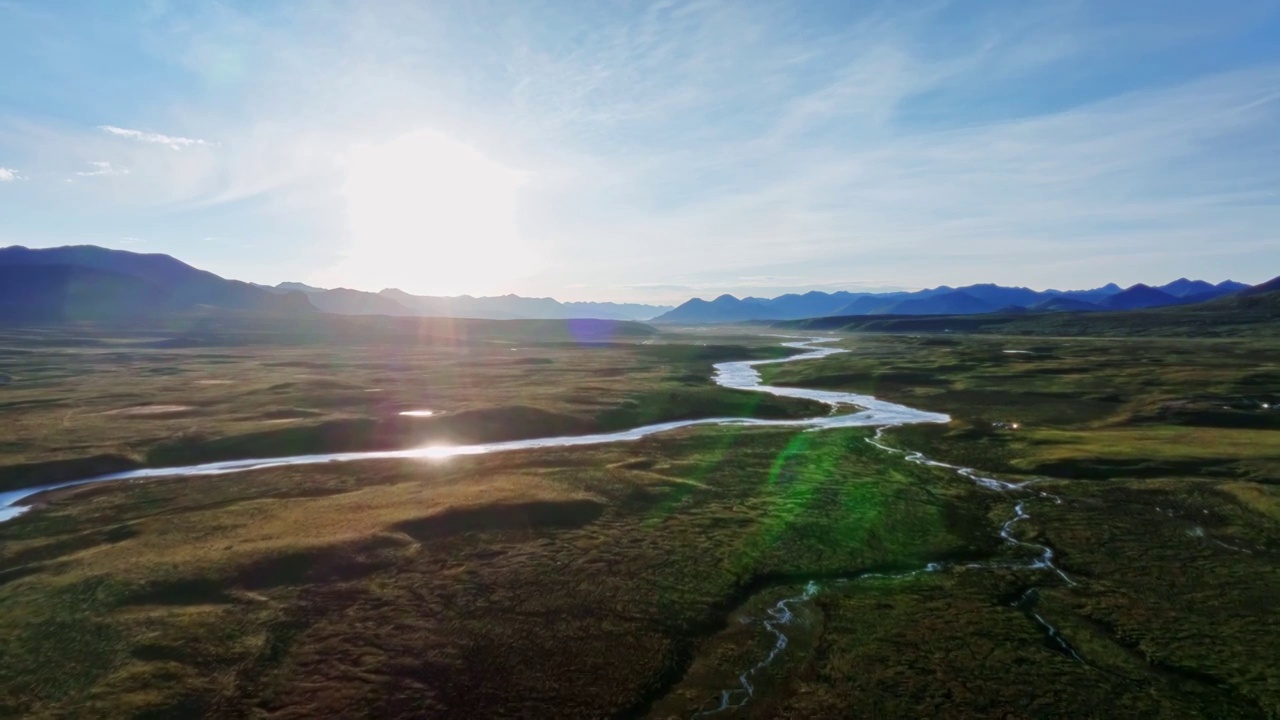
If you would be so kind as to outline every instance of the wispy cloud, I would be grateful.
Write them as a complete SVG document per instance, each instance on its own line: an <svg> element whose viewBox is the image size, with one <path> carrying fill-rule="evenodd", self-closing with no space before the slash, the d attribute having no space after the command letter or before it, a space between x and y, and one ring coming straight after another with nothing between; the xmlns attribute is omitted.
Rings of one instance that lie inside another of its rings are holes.
<svg viewBox="0 0 1280 720"><path fill-rule="evenodd" d="M930 11L881 14L826 34L803 35L779 20L761 34L739 19L690 34L667 33L663 43L706 45L711 56L739 50L740 73L726 67L718 78L698 74L717 64L703 59L690 70L676 63L642 89L695 103L656 117L624 117L609 132L629 139L625 146L585 148L563 189L538 198L541 226L527 229L554 239L565 255L605 276L659 283L673 265L695 270L701 288L750 283L735 278L784 272L813 287L835 274L846 285L865 283L909 286L980 281L1086 285L1101 279L1155 280L1211 266L1225 269L1279 248L1270 229L1280 223L1280 135L1280 65L1263 63L1227 72L1168 77L1149 88L1141 77L1110 79L1130 48L1160 44L1142 33L1130 43L1102 43L1114 34L1079 26L1080 18L1021 12L953 28L942 39ZM638 58L624 54L588 65L606 77ZM753 99L736 94L746 86L757 93ZM1106 72L1105 87L1089 75ZM1197 34L1179 27L1184 40ZM794 52L794 63L776 62Z"/></svg>
<svg viewBox="0 0 1280 720"><path fill-rule="evenodd" d="M110 134L146 143L165 145L175 150L179 150L192 146L213 146L211 142L201 139L173 136L157 133L108 125L98 125L99 129Z"/></svg>
<svg viewBox="0 0 1280 720"><path fill-rule="evenodd" d="M5 167L0 167L0 182L11 182L21 178L17 170Z"/></svg>
<svg viewBox="0 0 1280 720"><path fill-rule="evenodd" d="M127 168L114 166L110 161L89 161L88 164L94 168L93 170L77 171L73 174L82 177L110 176L117 175L126 175L131 171Z"/></svg>
<svg viewBox="0 0 1280 720"><path fill-rule="evenodd" d="M48 202L55 214L72 192L107 216L123 207L157 207L192 220L189 246L233 258L215 234L261 238L263 279L300 276L360 255L403 274L390 283L430 293L415 262L387 262L349 230L352 205L343 185L357 168L352 151L423 131L440 132L527 176L517 193L517 243L547 267L502 288L539 296L568 290L676 301L690 293L770 294L807 288L908 287L988 281L1065 286L1161 279L1199 273L1253 280L1280 262L1280 161L1280 51L1258 40L1280 31L1274 0L1237 0L1227 12L1176 2L1158 16L1130 13L1102 0L1041 4L1013 0L788 4L712 0L605 3L569 10L552 3L491 0L482 3L346 2L321 0L287 21L250 3L157 4L156 13L114 28L148 47L150 59L189 81L189 93L170 94L171 85L134 88L153 115L120 123L172 129L177 135L96 123L103 118L129 118L128 108L96 107L88 120L53 122L38 110L0 117L0 153L32 180L75 177L77 186L57 185ZM388 190L369 197L388 198L422 173L389 161ZM482 221L493 215L492 191L477 191L473 211ZM402 192L399 214L419 212L422 195ZM421 233L406 248L458 241ZM375 275L354 272L335 282L359 287ZM144 78L159 76L126 66L101 70ZM127 170L128 182L80 181ZM129 228L160 246L160 234L141 224ZM86 85L99 75L77 68Z"/></svg>

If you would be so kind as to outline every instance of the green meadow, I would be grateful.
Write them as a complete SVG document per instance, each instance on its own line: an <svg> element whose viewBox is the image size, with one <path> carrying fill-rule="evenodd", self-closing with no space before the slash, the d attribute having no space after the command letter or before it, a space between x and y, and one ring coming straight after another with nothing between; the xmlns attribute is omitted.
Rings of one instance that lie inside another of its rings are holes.
<svg viewBox="0 0 1280 720"><path fill-rule="evenodd" d="M1280 712L1280 612L1280 505L1274 481L1280 447L1268 408L1280 374L1266 343L1246 340L1117 340L866 335L842 339L848 354L764 368L766 382L857 391L954 416L950 424L892 429L881 442L1034 485L1004 494L871 445L872 428L830 431L704 426L627 443L419 461L384 461L277 468L219 476L94 485L44 494L29 513L0 526L0 715L19 717L689 717L712 709L777 643L762 624L780 601L795 597L784 650L750 677L753 693L741 706L709 717L1079 717L1084 706L1091 716L1270 717ZM9 488L92 467L162 465L235 457L589 432L681 418L719 416L800 417L826 411L811 404L716 388L708 379L714 361L787 355L768 338L667 334L654 339L592 344L476 341L415 347L230 344L192 348L139 347L136 339L100 337L81 345L0 343L7 422L3 476ZM1030 517L1012 526L1016 538L1052 547L1067 578L1029 566L1038 552L998 537L1020 501ZM441 412L426 419L398 415L415 408ZM121 408L187 407L129 414Z"/></svg>

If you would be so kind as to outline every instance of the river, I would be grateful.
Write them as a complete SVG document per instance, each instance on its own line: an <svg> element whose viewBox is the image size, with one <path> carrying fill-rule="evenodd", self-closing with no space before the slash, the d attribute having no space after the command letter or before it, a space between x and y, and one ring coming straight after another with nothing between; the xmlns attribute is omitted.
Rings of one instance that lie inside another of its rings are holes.
<svg viewBox="0 0 1280 720"><path fill-rule="evenodd" d="M998 528L997 533L1005 543L1032 551L1026 561L998 561L965 564L970 568L1019 567L1050 572L1072 586L1076 583L1054 564L1054 552L1050 547L1019 540L1012 531L1015 525L1029 518L1026 498L1037 497L1061 503L1060 498L1020 484L983 476L975 470L934 461L917 452L902 451L884 444L882 434L886 427L916 423L946 423L948 415L918 410L865 395L834 391L764 385L758 369L760 365L820 359L846 350L823 346L835 338L810 338L781 344L805 352L781 359L724 362L715 365L713 380L722 387L816 401L829 407L829 414L796 420L766 420L746 418L713 418L660 423L612 433L554 437L465 445L429 445L405 450L356 452L233 460L178 467L140 469L0 493L0 522L12 519L30 508L23 502L40 493L95 483L171 477L204 477L269 468L388 459L436 459L534 449L583 446L630 441L683 428L707 425L741 425L775 427L801 427L813 430L856 427L877 427L881 430L869 441L887 452L902 454L907 461L949 470L989 490L1024 497L1013 506L1013 515ZM793 606L809 601L822 590L816 582L808 582L798 594L776 603L759 622L762 632L775 639L770 652L735 678L737 683L722 690L714 704L696 713L695 717L713 715L739 708L749 702L756 692L751 678L767 667L788 648L787 626L794 618ZM1034 610L1036 589L1032 587L1017 605L1075 660L1080 659L1059 632ZM894 576L903 577L946 570L948 564L932 563ZM864 574L866 579L885 575Z"/></svg>
<svg viewBox="0 0 1280 720"><path fill-rule="evenodd" d="M637 440L648 436L694 426L709 425L793 426L820 429L843 427L899 425L909 423L948 422L946 415L921 411L868 396L850 393L763 385L756 367L766 364L815 359L846 351L837 348L813 346L834 339L812 338L783 345L808 352L782 359L727 362L715 365L714 382L726 388L763 392L779 396L814 400L829 406L830 414L806 419L786 420L766 420L746 418L710 418L653 424L619 432L542 438L464 445L431 445L403 450L354 452L231 460L178 467L146 468L27 488L0 493L0 523L15 517L29 509L24 501L40 493L94 483L173 477L200 477L279 467L389 459L440 459L457 456L489 454L522 450L593 445ZM861 408L856 412L837 414L841 408Z"/></svg>

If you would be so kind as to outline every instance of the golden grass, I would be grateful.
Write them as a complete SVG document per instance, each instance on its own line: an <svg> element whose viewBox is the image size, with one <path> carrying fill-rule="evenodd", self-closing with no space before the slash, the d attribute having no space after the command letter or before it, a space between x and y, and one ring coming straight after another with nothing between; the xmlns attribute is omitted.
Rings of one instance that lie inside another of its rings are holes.
<svg viewBox="0 0 1280 720"><path fill-rule="evenodd" d="M794 381L878 392L919 406L964 412L953 426L902 428L889 435L897 444L986 469L1062 469L1061 477L1036 486L1064 497L1062 505L1027 494L1032 518L1016 525L1017 536L1051 544L1077 587L1003 561L1029 557L996 537L1015 498L977 489L950 471L911 464L866 444L867 431L798 432L747 428L702 428L632 443L425 462L348 463L82 488L47 496L43 507L0 528L0 717L97 717L687 717L727 687L772 641L757 625L766 609L810 578L822 583L821 595L801 609L788 654L758 680L762 693L743 714L758 717L982 716L1267 716L1280 710L1274 569L1280 544L1275 487L1239 480L1246 465L1265 480L1277 446L1255 406L1219 414L1222 398L1270 392L1263 348L1251 344L1040 341L1036 358L1004 357L1000 339L858 339L851 354L775 370ZM585 419L624 408L617 421L688 410L681 398L702 400L710 357L647 355L639 348L549 349L544 362L515 366L474 353L404 361L343 350L328 370L302 355L281 362L276 350L237 351L225 359L254 389L243 396L230 384L189 383L221 420L198 434L240 433L233 407L254 418L305 409L300 423L434 406L422 393L438 386L485 407L519 398L547 411ZM142 388L99 358L92 363L121 384L53 378L28 386L26 400L62 402L59 393L107 405L190 402L179 397L137 398ZM178 419L116 418L122 429L84 428L76 452L100 451L116 441L138 453L154 446ZM910 580L840 583L869 568L912 568L947 559L998 561L990 570L959 568ZM1043 589L1037 610L1064 630L1088 660L1084 665L1058 652L1015 600L1033 585ZM218 358L197 352L178 363L163 353L138 367L189 369ZM1010 418L1027 424L1016 432L991 425ZM1153 481L1116 479L1139 471Z"/></svg>
<svg viewBox="0 0 1280 720"><path fill-rule="evenodd" d="M1223 483L1219 487L1232 496L1244 506L1273 520L1280 522L1280 487L1273 485L1263 485L1251 483Z"/></svg>
<svg viewBox="0 0 1280 720"><path fill-rule="evenodd" d="M528 343L518 347L488 342L442 346L379 347L337 346L318 354L314 348L251 346L176 350L123 344L89 348L56 346L29 352L0 335L0 372L10 377L0 401L6 429L0 441L0 487L14 487L112 472L133 465L175 465L214 459L350 450L412 447L436 440L469 442L620 429L653 422L715 415L793 417L822 412L817 404L718 388L709 381L715 361L788 353L779 349L713 345ZM403 411L434 410L433 417L405 417Z"/></svg>
<svg viewBox="0 0 1280 720"><path fill-rule="evenodd" d="M0 706L31 717L76 710L110 718L145 711L236 717L264 710L314 718L344 708L375 716L552 714L585 717L633 711L687 661L689 648L746 598L794 573L832 574L959 553L982 511L939 510L940 493L913 485L917 467L874 470L878 453L856 433L802 433L740 429L702 429L660 439L595 448L456 459L442 463L370 463L275 470L220 477L105 486L58 493L41 510L1 529L0 567L34 571L0 586L8 612L0 621L0 637L28 685L0 685ZM40 662L47 652L69 657L74 672L50 673Z"/></svg>
<svg viewBox="0 0 1280 720"><path fill-rule="evenodd" d="M1147 458L1181 460L1204 460L1227 457L1234 459L1280 459L1280 433L1273 430L1261 430L1222 428L1172 427L1108 428L1083 431L1072 431L1045 429L1032 431L1036 459L1055 460L1074 458L1119 459Z"/></svg>
<svg viewBox="0 0 1280 720"><path fill-rule="evenodd" d="M405 521L428 518L450 511L510 503L555 502L593 499L590 495L548 481L534 473L498 472L460 485L434 477L430 468L422 468L422 473L405 472L399 484L379 485L323 497L263 498L246 500L225 506L200 509L197 517L190 514L160 514L134 521L131 526L138 534L127 543L102 545L59 562L61 572L74 579L85 573L103 573L125 581L143 580L154 575L158 568L174 569L193 576L216 575L224 568L241 566L251 559L283 553L339 546L380 533L396 533L394 526ZM101 495L102 487L60 492L56 502L71 506L85 501L77 495ZM18 541L5 551L24 552L24 542ZM193 482L222 482L221 478Z"/></svg>

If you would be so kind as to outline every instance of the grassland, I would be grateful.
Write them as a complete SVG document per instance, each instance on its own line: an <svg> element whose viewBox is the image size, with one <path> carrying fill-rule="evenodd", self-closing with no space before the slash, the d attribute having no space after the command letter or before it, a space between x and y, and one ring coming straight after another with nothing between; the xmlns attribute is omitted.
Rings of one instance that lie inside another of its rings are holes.
<svg viewBox="0 0 1280 720"><path fill-rule="evenodd" d="M767 382L865 392L954 416L950 425L895 428L885 435L893 445L926 450L934 458L1021 478L1045 478L1035 487L1065 499L1060 503L1039 501L1033 511L1034 538L1057 549L1062 567L1082 584L1038 591L1043 613L1071 640L1085 663L1064 661L1069 683L1054 685L1026 677L1027 664L976 661L958 641L939 678L966 678L965 682L866 694L864 677L834 693L811 687L795 712L824 714L836 708L873 714L902 714L932 699L937 713L963 716L956 699L967 698L972 713L987 713L993 696L1025 704L1030 715L1068 715L1064 707L1086 707L1096 716L1127 715L1265 717L1280 714L1280 677L1258 659L1280 653L1280 571L1280 410L1280 370L1274 342L1252 338L1200 339L1022 338L971 336L860 335L845 342L854 351L820 361L765 368ZM880 601L907 608L908 616L882 630L883 620L828 636L848 667L874 665L903 646L905 624L925 607L961 603L968 596L950 583L990 584L986 578L939 578L906 587L908 600L888 600L864 591L821 599L829 618L848 614L866 624L865 604ZM1017 597L1025 587L981 590L978 597ZM947 617L977 621L983 612L971 614L952 608ZM1136 689L1155 705L1137 704ZM988 637L980 624L968 636ZM974 671L984 691L973 694ZM848 694L871 700L849 705Z"/></svg>
<svg viewBox="0 0 1280 720"><path fill-rule="evenodd" d="M803 433L710 429L623 446L452 460L442 464L382 463L254 473L195 483L177 480L60 493L43 510L2 527L6 614L0 625L7 666L3 708L26 717L81 711L98 716L254 715L521 716L591 717L644 712L683 673L699 643L723 628L727 614L760 593L812 577L834 579L872 568L901 568L952 557L982 557L994 552L982 499L965 485L936 489L920 479L936 472L912 466L881 468L882 456L857 433Z"/></svg>
<svg viewBox="0 0 1280 720"><path fill-rule="evenodd" d="M919 426L895 431L909 447L926 444L934 456L993 471L1084 478L1207 476L1269 482L1280 477L1280 370L1276 342L1244 338L1181 340L1158 338L1095 338L1035 339L998 337L861 335L848 342L855 352L833 356L823 361L765 367L764 376L770 382L865 392L912 406L949 413L955 421L947 426Z"/></svg>
<svg viewBox="0 0 1280 720"><path fill-rule="evenodd" d="M786 330L864 332L873 333L930 333L989 334L1011 336L1135 338L1139 337L1190 338L1217 338L1264 337L1275 340L1280 333L1280 289L1280 283L1272 281L1244 294L1227 296L1206 302L1127 311L1101 312L1002 312L967 315L897 316L871 315L826 317L779 322L772 327Z"/></svg>
<svg viewBox="0 0 1280 720"><path fill-rule="evenodd" d="M142 335L94 334L77 329L11 330L0 334L0 412L4 412L5 432L0 441L0 490L151 465L171 465L210 460L352 450L404 448L430 442L473 442L621 429L652 422L714 416L800 417L820 411L817 405L716 388L709 379L713 362L744 356L779 357L789 352L757 339L752 346L626 342L532 342L529 337L436 338L381 344L267 345L245 333L171 336L152 332ZM406 417L400 412L433 410L432 417Z"/></svg>
<svg viewBox="0 0 1280 720"><path fill-rule="evenodd" d="M1019 479L1044 477L1025 493L991 493L945 468L922 466L868 444L870 430L697 429L616 445L417 462L379 462L272 469L225 476L83 487L45 495L40 508L0 528L0 717L688 717L711 706L775 641L759 627L769 608L815 581L818 594L796 606L785 653L752 679L757 694L742 709L712 717L1273 717L1280 713L1280 594L1280 499L1274 481L1280 448L1268 409L1280 372L1266 343L1255 340L1113 340L858 336L844 355L765 369L768 381L866 392L954 416L950 425L895 428L885 442ZM398 348L233 345L187 348L12 342L0 372L15 378L0 393L31 419L4 457L23 463L106 455L143 463L270 449L299 433L287 449L412 439L624 426L690 414L803 414L813 408L718 390L705 381L713 361L774 353L771 339L675 337L604 345L460 343ZM1073 584L1027 565L1030 550L1002 542L997 533L1020 500L1030 509L1016 535L1052 546ZM100 413L149 403L200 407L187 416L108 415L98 424L54 429L72 401ZM400 410L446 410L400 434ZM949 563L949 570L894 579L868 575L918 570L931 562ZM488 411L491 425L440 423ZM263 416L291 408L320 413L295 419ZM1050 637L1036 615L1059 629L1071 652ZM373 423L377 434L350 431L356 422Z"/></svg>

